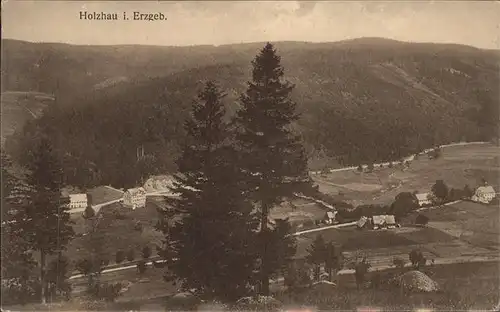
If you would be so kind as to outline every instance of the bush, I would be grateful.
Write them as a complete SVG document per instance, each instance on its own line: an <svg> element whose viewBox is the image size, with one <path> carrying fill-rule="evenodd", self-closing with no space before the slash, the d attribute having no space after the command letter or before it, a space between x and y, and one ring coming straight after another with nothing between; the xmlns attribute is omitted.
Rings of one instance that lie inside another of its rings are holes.
<svg viewBox="0 0 500 312"><path fill-rule="evenodd" d="M150 247L149 246L145 246L142 250L142 255L144 259L148 259L150 257L152 252Z"/></svg>
<svg viewBox="0 0 500 312"><path fill-rule="evenodd" d="M355 277L358 290L363 284L365 280L365 277L368 271L371 266L366 260L367 259L364 259L360 262L354 263Z"/></svg>
<svg viewBox="0 0 500 312"><path fill-rule="evenodd" d="M416 218L415 223L416 225L423 226L427 225L429 221L429 218L426 216L422 214L419 214Z"/></svg>
<svg viewBox="0 0 500 312"><path fill-rule="evenodd" d="M110 262L110 260L106 258L105 258L101 260L101 265L105 267L106 266L108 266Z"/></svg>
<svg viewBox="0 0 500 312"><path fill-rule="evenodd" d="M398 257L393 259L393 264L395 267L400 269L405 267L405 263L404 259Z"/></svg>
<svg viewBox="0 0 500 312"><path fill-rule="evenodd" d="M135 258L135 253L133 249L132 249L128 251L127 256L127 260L129 261L133 261Z"/></svg>
<svg viewBox="0 0 500 312"><path fill-rule="evenodd" d="M1 291L2 305L25 304L38 301L39 299L41 287L38 278L34 277L30 277L26 279L16 278L4 278L2 275L1 286Z"/></svg>
<svg viewBox="0 0 500 312"><path fill-rule="evenodd" d="M86 275L90 274L92 269L92 262L88 259L82 259L78 261L77 262L75 266L76 268L81 274Z"/></svg>
<svg viewBox="0 0 500 312"><path fill-rule="evenodd" d="M137 221L134 226L134 230L137 231L142 232L143 228L143 227L140 221Z"/></svg>
<svg viewBox="0 0 500 312"><path fill-rule="evenodd" d="M119 283L107 283L95 282L89 286L87 290L87 294L93 298L99 300L103 300L109 302L113 302L119 296L124 284Z"/></svg>
<svg viewBox="0 0 500 312"><path fill-rule="evenodd" d="M122 263L125 259L125 255L123 251L120 250L116 252L115 261L118 264Z"/></svg>
<svg viewBox="0 0 500 312"><path fill-rule="evenodd" d="M143 274L144 274L147 268L146 266L146 262L142 260L137 263L137 267L138 273L142 275Z"/></svg>
<svg viewBox="0 0 500 312"><path fill-rule="evenodd" d="M409 254L409 259L410 261L414 267L414 268L419 269L425 265L427 261L427 259L426 259L421 251L417 249L413 249Z"/></svg>

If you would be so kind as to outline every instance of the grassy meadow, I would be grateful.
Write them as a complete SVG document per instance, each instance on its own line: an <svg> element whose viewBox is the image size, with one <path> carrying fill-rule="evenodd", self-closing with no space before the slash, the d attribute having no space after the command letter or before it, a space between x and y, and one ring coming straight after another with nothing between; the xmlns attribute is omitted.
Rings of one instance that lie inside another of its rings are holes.
<svg viewBox="0 0 500 312"><path fill-rule="evenodd" d="M485 179L498 190L499 181L498 155L500 155L500 147L489 144L476 144L476 145L442 147L442 156L437 159L430 159L425 155L421 155L412 161L409 168L404 169L402 165L396 164L391 168L386 165L382 168L375 166L374 172L359 172L355 169L318 175L313 178L319 186L320 191L337 197L341 197L355 206L362 204L391 204L396 195L402 192L429 192L435 181L441 179L450 187L463 188L466 184L473 188L481 184L481 179Z"/></svg>

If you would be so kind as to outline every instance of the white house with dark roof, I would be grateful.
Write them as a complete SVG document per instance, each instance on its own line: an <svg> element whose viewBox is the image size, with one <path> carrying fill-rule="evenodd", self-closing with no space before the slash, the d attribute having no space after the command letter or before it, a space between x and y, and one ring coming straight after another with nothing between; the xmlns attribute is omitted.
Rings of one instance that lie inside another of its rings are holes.
<svg viewBox="0 0 500 312"><path fill-rule="evenodd" d="M429 196L429 193L417 193L415 195L417 199L419 207L425 206L427 205L431 205L432 203L431 196Z"/></svg>
<svg viewBox="0 0 500 312"><path fill-rule="evenodd" d="M487 204L491 202L495 197L496 195L495 191L493 187L488 185L484 185L477 188L474 195L472 196L471 200L477 202Z"/></svg>
<svg viewBox="0 0 500 312"><path fill-rule="evenodd" d="M142 187L138 187L140 188L132 188L127 190L123 195L123 202L124 206L129 207L133 209L145 207L146 205L146 192L144 188Z"/></svg>
<svg viewBox="0 0 500 312"><path fill-rule="evenodd" d="M72 209L84 209L87 207L88 203L88 199L87 194L81 193L79 194L69 194L69 200L70 200L69 204L69 208Z"/></svg>

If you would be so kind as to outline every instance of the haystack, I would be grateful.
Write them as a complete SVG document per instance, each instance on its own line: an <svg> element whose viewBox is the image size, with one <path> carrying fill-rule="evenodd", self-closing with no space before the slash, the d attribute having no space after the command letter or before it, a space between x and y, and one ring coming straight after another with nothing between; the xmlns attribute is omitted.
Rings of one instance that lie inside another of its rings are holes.
<svg viewBox="0 0 500 312"><path fill-rule="evenodd" d="M438 284L427 275L419 271L409 271L399 277L398 281L401 287L408 291L417 292L434 292L439 290Z"/></svg>

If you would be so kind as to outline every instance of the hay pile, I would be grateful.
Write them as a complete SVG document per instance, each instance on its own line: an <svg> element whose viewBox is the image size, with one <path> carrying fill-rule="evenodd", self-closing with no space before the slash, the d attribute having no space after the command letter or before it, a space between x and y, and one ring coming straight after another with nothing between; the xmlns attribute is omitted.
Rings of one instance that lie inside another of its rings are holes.
<svg viewBox="0 0 500 312"><path fill-rule="evenodd" d="M409 271L402 275L398 279L399 284L405 291L420 292L434 292L439 290L438 284L427 275L419 271Z"/></svg>

